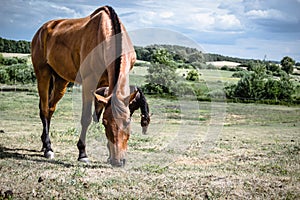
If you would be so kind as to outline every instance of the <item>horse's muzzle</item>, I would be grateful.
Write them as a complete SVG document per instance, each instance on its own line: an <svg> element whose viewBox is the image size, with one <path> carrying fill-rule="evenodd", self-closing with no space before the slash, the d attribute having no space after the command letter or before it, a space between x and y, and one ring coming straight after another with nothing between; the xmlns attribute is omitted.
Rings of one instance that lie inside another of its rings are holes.
<svg viewBox="0 0 300 200"><path fill-rule="evenodd" d="M147 132L148 126L143 126L142 128L142 132L144 135L148 133Z"/></svg>
<svg viewBox="0 0 300 200"><path fill-rule="evenodd" d="M114 167L124 167L126 162L126 159L119 159L121 160L113 159L108 159L109 163Z"/></svg>

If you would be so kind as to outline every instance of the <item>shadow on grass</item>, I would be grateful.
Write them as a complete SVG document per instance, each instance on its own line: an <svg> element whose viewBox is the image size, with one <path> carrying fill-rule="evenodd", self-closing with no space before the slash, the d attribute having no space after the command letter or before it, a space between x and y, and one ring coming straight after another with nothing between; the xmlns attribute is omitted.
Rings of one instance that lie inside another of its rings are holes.
<svg viewBox="0 0 300 200"><path fill-rule="evenodd" d="M10 148L0 145L0 160L10 159L31 161L39 163L48 163L56 165L60 165L67 168L76 167L77 167L79 163L80 165L86 168L92 169L101 168L111 168L110 165L101 162L83 163L77 161L71 162L56 159L52 159L52 160L44 158L41 152L37 150L28 149L22 148ZM25 153L20 153L17 151L22 151Z"/></svg>

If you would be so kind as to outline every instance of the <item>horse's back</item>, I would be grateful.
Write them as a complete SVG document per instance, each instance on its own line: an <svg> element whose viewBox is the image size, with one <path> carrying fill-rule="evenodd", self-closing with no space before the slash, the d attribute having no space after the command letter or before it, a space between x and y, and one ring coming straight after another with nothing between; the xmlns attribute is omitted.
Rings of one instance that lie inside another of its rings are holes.
<svg viewBox="0 0 300 200"><path fill-rule="evenodd" d="M85 58L101 41L105 40L106 29L105 28L104 23L108 23L109 16L103 15L103 9L98 9L91 15L85 18L71 19L62 19L47 21L37 32L32 41L32 61L36 71L48 64L53 70L63 78L74 83L80 66Z"/></svg>

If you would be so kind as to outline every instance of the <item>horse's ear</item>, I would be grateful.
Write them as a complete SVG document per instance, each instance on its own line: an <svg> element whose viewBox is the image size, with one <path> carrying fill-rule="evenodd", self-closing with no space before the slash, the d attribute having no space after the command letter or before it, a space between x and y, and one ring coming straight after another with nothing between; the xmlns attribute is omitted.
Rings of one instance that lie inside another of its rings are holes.
<svg viewBox="0 0 300 200"><path fill-rule="evenodd" d="M138 92L137 90L135 91L129 95L129 96L125 98L125 103L128 105L134 100Z"/></svg>
<svg viewBox="0 0 300 200"><path fill-rule="evenodd" d="M93 94L97 100L98 102L102 103L107 104L111 97L111 95L107 97L105 97L96 93L97 92L93 92Z"/></svg>
<svg viewBox="0 0 300 200"><path fill-rule="evenodd" d="M95 93L102 96L106 97L108 94L108 87L103 87L99 88L93 92Z"/></svg>

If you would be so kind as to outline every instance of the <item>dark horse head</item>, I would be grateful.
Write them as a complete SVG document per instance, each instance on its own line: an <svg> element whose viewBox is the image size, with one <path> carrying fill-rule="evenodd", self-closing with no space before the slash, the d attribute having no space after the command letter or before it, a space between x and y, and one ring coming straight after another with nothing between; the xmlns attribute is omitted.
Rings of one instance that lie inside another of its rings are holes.
<svg viewBox="0 0 300 200"><path fill-rule="evenodd" d="M135 91L137 91L138 92L133 100L129 105L130 112L130 116L132 116L133 112L139 108L140 108L141 112L141 121L142 133L145 134L147 133L147 130L150 123L150 119L149 106L148 104L145 96L140 88L135 86L130 86L130 91L131 93Z"/></svg>

